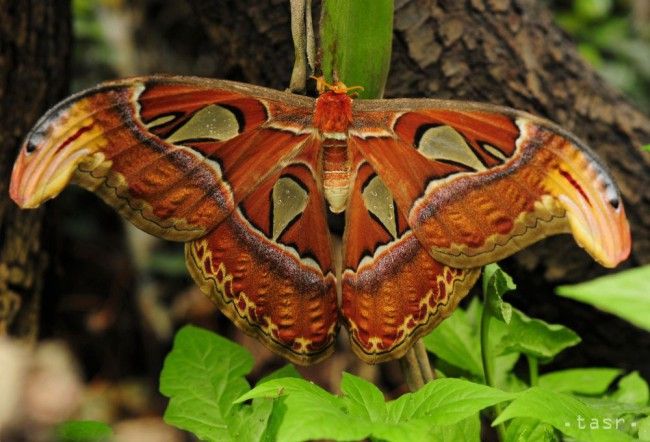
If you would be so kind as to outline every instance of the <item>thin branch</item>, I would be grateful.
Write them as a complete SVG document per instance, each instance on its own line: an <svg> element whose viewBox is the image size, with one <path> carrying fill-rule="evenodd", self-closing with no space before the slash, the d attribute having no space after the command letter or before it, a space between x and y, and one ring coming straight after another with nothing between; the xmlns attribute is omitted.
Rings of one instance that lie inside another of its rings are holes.
<svg viewBox="0 0 650 442"><path fill-rule="evenodd" d="M414 349L417 357L421 372L423 377L424 383L427 383L435 379L435 375L432 368L425 345L421 339L418 339L414 345Z"/></svg>
<svg viewBox="0 0 650 442"><path fill-rule="evenodd" d="M307 37L305 18L306 4L306 0L290 0L291 18L291 29L294 48L295 59L290 82L289 88L291 92L298 93L304 92L306 87L307 73L306 43Z"/></svg>

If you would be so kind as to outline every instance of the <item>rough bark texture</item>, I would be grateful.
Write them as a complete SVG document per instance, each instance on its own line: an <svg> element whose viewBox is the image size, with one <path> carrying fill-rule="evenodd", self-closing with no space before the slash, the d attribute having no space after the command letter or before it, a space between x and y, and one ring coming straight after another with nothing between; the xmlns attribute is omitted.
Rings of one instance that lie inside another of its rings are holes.
<svg viewBox="0 0 650 442"><path fill-rule="evenodd" d="M41 251L40 236L43 211L21 211L8 197L8 186L12 167L21 139L46 109L60 99L67 90L71 34L69 2L65 0L46 1L0 0L0 336L8 331L15 335L32 339L36 337L43 271L45 266L45 254Z"/></svg>
<svg viewBox="0 0 650 442"><path fill-rule="evenodd" d="M525 110L554 120L589 143L608 165L622 192L633 235L633 252L625 266L635 266L650 262L650 154L640 152L640 146L650 142L650 120L596 74L578 54L570 38L554 25L551 15L540 0L396 0L394 51L386 96L433 97L485 101ZM517 302L533 314L574 327L585 339L581 352L574 352L569 364L606 363L639 368L649 365L650 336L615 318L552 295L552 287L558 283L585 280L606 272L567 237L563 236L548 239L518 254L505 263L518 282L522 295ZM213 45L213 55L218 61L214 75L280 88L287 86L293 58L289 29L288 2L276 0L248 2L224 0L216 8L213 0L189 0Z"/></svg>

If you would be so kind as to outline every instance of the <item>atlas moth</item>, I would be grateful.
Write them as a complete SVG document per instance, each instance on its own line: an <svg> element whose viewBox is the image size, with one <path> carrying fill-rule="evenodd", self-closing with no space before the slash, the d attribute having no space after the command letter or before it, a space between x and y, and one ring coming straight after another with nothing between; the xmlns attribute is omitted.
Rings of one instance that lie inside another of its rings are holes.
<svg viewBox="0 0 650 442"><path fill-rule="evenodd" d="M629 256L630 234L619 192L605 168L586 145L550 121L512 109L487 104L429 99L353 100L346 85L320 82L318 99L230 81L187 77L152 76L109 82L67 98L44 115L25 139L13 170L9 194L23 208L35 208L72 182L94 192L140 229L165 239L184 242L188 270L203 292L239 327L294 363L311 364L331 354L340 323L347 327L354 352L371 364L402 356L415 342L449 315L476 282L482 265L500 260L549 235L568 232L600 264L611 268ZM333 258L327 213L344 213L343 256Z"/></svg>

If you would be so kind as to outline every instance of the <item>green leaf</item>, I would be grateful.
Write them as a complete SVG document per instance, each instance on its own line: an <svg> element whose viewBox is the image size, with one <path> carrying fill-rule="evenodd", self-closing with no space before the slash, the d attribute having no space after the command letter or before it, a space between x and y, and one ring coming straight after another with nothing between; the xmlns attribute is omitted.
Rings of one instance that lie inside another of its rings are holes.
<svg viewBox="0 0 650 442"><path fill-rule="evenodd" d="M66 442L91 442L108 441L111 437L113 432L110 426L102 422L87 420L82 421L68 421L61 424L56 427L55 433L57 441Z"/></svg>
<svg viewBox="0 0 650 442"><path fill-rule="evenodd" d="M569 395L555 392L539 387L533 387L518 396L497 418L492 425L500 424L514 418L532 418L549 424L565 434L581 441L600 441L609 442L630 440L630 437L615 428L613 420L604 416L600 411Z"/></svg>
<svg viewBox="0 0 650 442"><path fill-rule="evenodd" d="M380 422L385 420L387 413L385 399L382 393L375 385L357 377L344 372L341 384L341 390L344 395L343 400L350 414L362 417L371 422Z"/></svg>
<svg viewBox="0 0 650 442"><path fill-rule="evenodd" d="M412 440L416 441L427 440L436 435L439 439L443 433L457 434L463 430L456 428L442 428L460 423L477 415L479 411L495 404L513 399L515 395L508 393L483 385L460 379L448 378L433 380L414 393L408 393L387 404L388 413L385 425L373 425L372 436L380 439L391 440Z"/></svg>
<svg viewBox="0 0 650 442"><path fill-rule="evenodd" d="M608 417L622 417L628 415L650 415L650 406L629 403L619 402L609 397L601 398L584 396L579 399L591 407L600 411L604 415Z"/></svg>
<svg viewBox="0 0 650 442"><path fill-rule="evenodd" d="M215 440L222 440L245 441L256 442L262 440L272 441L275 438L267 434L267 430L275 405L274 401L270 399L260 399L253 402L251 406L244 406L238 407L237 412L232 413L228 421L228 432L230 435L230 439L224 438Z"/></svg>
<svg viewBox="0 0 650 442"><path fill-rule="evenodd" d="M540 376L539 381L539 386L551 390L558 392L569 392L588 395L600 395L604 393L617 376L621 374L622 370L613 368L597 368L577 368L553 372Z"/></svg>
<svg viewBox="0 0 650 442"><path fill-rule="evenodd" d="M165 360L160 379L160 392L171 399L163 417L166 422L179 428L191 431L201 439L219 441L241 440L246 441L260 440L273 407L269 402L250 405L234 405L233 401L250 389L244 376L250 372L253 362L251 355L242 347L209 331L192 326L185 326L176 335L173 348Z"/></svg>
<svg viewBox="0 0 650 442"><path fill-rule="evenodd" d="M639 440L646 440L646 441L650 440L650 417L645 417L647 418L642 419L637 422L638 436Z"/></svg>
<svg viewBox="0 0 650 442"><path fill-rule="evenodd" d="M272 380L259 385L238 399L236 404L250 399L264 397L271 398L283 396L284 416L277 429L277 439L281 441L299 441L312 439L356 440L366 438L371 430L371 422L348 414L343 399L331 394L314 384L302 379L290 378Z"/></svg>
<svg viewBox="0 0 650 442"><path fill-rule="evenodd" d="M473 379L482 380L483 376L480 345L479 325L482 309L481 304L475 297L470 304L466 312L458 307L452 315L435 328L431 333L423 338L427 350L433 353L439 358L452 365L472 375ZM519 355L515 354L496 356L494 364L496 383L501 389L505 384L508 373L518 360ZM498 343L506 332L506 325L498 320L490 326L490 343Z"/></svg>
<svg viewBox="0 0 650 442"><path fill-rule="evenodd" d="M457 308L455 312L448 318L441 323L429 334L422 339L427 349L438 357L453 365L466 371L477 377L482 377L482 368L480 356L480 347L478 335L475 327L470 322L464 310Z"/></svg>
<svg viewBox="0 0 650 442"><path fill-rule="evenodd" d="M498 346L503 354L514 352L520 352L542 360L547 360L551 359L563 350L567 348L578 344L581 340L577 334L568 328L558 324L549 324L544 321L530 318L520 311L514 308L507 334L501 340Z"/></svg>
<svg viewBox="0 0 650 442"><path fill-rule="evenodd" d="M506 438L504 442L526 442L530 441L547 442L554 442L559 441L559 438L552 426L535 419L527 418L516 418L511 421L508 426L506 432Z"/></svg>
<svg viewBox="0 0 650 442"><path fill-rule="evenodd" d="M557 293L562 296L583 302L594 306L602 310L616 315L640 327L650 331L650 297L647 289L650 278L650 265L648 265L602 277L580 284L569 286L561 286L557 288Z"/></svg>
<svg viewBox="0 0 650 442"><path fill-rule="evenodd" d="M592 21L604 18L608 15L613 6L612 0L575 0L573 4L575 13L579 16L585 19L585 21Z"/></svg>
<svg viewBox="0 0 650 442"><path fill-rule="evenodd" d="M477 413L453 425L446 425L433 428L426 440L437 442L462 441L479 441L481 436L481 424L479 414Z"/></svg>
<svg viewBox="0 0 650 442"><path fill-rule="evenodd" d="M512 306L502 300L504 294L517 288L511 277L506 273L495 263L484 266L482 283L483 285L483 291L486 295L487 304L490 314L501 321L507 324L510 322L512 311Z"/></svg>
<svg viewBox="0 0 650 442"><path fill-rule="evenodd" d="M238 403L254 398L283 396L284 414L277 430L277 441L293 441L313 439L356 440L371 437L394 441L409 441L430 440L435 434L457 433L463 429L444 428L476 416L479 411L493 404L513 399L515 395L482 385L463 380L446 378L433 381L414 393L406 394L394 401L385 403L381 392L373 385L362 379L346 373L341 383L342 397L335 396L305 380L288 378L272 380L258 386L238 399Z"/></svg>
<svg viewBox="0 0 650 442"><path fill-rule="evenodd" d="M650 144L649 144L642 146L642 150L646 152L650 152Z"/></svg>
<svg viewBox="0 0 650 442"><path fill-rule="evenodd" d="M440 425L451 424L458 422L489 406L513 399L516 395L480 384L461 379L451 378L444 378L430 382L416 392L404 394L400 398L388 403L388 419L392 422L396 422L413 419L426 418L429 423Z"/></svg>
<svg viewBox="0 0 650 442"><path fill-rule="evenodd" d="M382 98L390 64L393 28L392 24L394 7L393 0L326 0L323 5L320 27L321 31L322 69L327 80L332 81L336 71L338 78L349 86L363 86L364 90L359 93L360 98Z"/></svg>
<svg viewBox="0 0 650 442"><path fill-rule="evenodd" d="M618 402L639 405L644 405L648 404L649 398L649 390L647 382L635 371L624 377L618 382L618 389L613 393L611 398Z"/></svg>

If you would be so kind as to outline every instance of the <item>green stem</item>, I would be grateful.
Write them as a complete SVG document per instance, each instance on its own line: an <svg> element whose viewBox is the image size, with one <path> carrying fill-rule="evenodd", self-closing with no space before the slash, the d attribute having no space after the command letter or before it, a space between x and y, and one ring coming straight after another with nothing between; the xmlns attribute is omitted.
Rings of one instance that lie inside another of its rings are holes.
<svg viewBox="0 0 650 442"><path fill-rule="evenodd" d="M531 387L538 385L539 372L538 367L538 362L537 358L533 357L534 356L526 355L527 359L529 371L529 381Z"/></svg>
<svg viewBox="0 0 650 442"><path fill-rule="evenodd" d="M480 330L480 334L481 354L483 370L486 386L495 387L495 383L492 363L494 359L491 353L491 349L489 343L489 328L492 315L487 303L487 294L484 290L483 297L483 309L481 317ZM496 428L500 441L504 441L506 438L506 432L505 425L501 422ZM497 404L492 407L495 417L500 415L502 411L501 404Z"/></svg>

